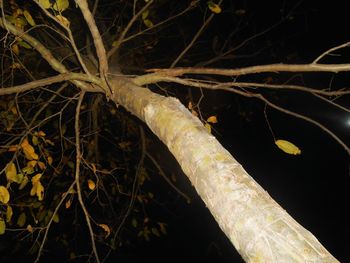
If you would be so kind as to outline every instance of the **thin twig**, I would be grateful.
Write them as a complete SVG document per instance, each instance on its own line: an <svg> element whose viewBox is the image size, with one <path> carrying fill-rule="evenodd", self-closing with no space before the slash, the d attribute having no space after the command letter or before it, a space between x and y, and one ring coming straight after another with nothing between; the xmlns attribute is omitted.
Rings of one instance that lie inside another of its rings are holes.
<svg viewBox="0 0 350 263"><path fill-rule="evenodd" d="M141 16L144 11L148 9L148 7L152 4L154 0L150 0L138 13L133 16L125 28L120 35L118 39L119 40L113 41L114 45L111 49L107 54L107 58L109 59L119 48L123 41L127 33L136 20Z"/></svg>
<svg viewBox="0 0 350 263"><path fill-rule="evenodd" d="M21 85L9 87L7 88L0 88L0 96L2 95L6 95L23 92L31 90L36 88L53 84L59 82L76 80L80 80L90 82L98 85L102 85L100 79L93 76L89 76L85 74L79 73L64 73L55 76L42 79L29 82ZM97 91L97 90L90 88L89 92L90 91Z"/></svg>
<svg viewBox="0 0 350 263"><path fill-rule="evenodd" d="M191 41L178 56L173 62L170 67L170 68L174 68L176 65L183 57L194 44L197 40L199 37L204 31L215 15L215 13L211 13L211 15L207 18L194 36ZM220 0L218 4L220 6L223 0Z"/></svg>
<svg viewBox="0 0 350 263"><path fill-rule="evenodd" d="M146 150L146 155L152 162L157 169L158 169L159 173L170 186L180 195L185 199L186 199L186 202L189 203L191 202L191 199L184 193L172 183L172 182L166 175L161 166L151 154L147 151Z"/></svg>
<svg viewBox="0 0 350 263"><path fill-rule="evenodd" d="M80 148L80 128L79 124L80 118L80 112L81 106L85 93L85 91L81 91L76 109L75 120L75 134L76 138L75 142L76 152L76 161L75 178L75 182L77 189L77 193L79 202L85 216L86 221L88 228L91 240L93 252L96 260L99 263L100 261L98 254L97 248L96 247L94 233L91 225L90 216L85 205L83 200L81 187L80 184L80 166L82 155Z"/></svg>
<svg viewBox="0 0 350 263"><path fill-rule="evenodd" d="M350 42L346 42L346 43L339 45L328 50L323 53L315 59L312 63L315 64L319 61L324 57L332 52L340 49L345 48L350 46Z"/></svg>
<svg viewBox="0 0 350 263"><path fill-rule="evenodd" d="M70 186L66 192L62 196L60 201L53 212L53 213L44 231L44 236L40 245L37 256L34 262L36 263L39 262L41 256L43 251L44 246L46 242L48 233L54 219L54 218L58 212L59 209L63 203L69 193L70 193L74 186L76 182L74 181Z"/></svg>

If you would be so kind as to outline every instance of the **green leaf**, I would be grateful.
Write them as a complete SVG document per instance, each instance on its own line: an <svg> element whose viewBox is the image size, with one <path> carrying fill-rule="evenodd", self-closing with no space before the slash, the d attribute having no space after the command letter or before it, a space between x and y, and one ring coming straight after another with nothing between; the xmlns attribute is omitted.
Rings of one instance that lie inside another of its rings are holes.
<svg viewBox="0 0 350 263"><path fill-rule="evenodd" d="M1 218L0 219L0 235L3 235L5 233L6 227L5 221Z"/></svg>

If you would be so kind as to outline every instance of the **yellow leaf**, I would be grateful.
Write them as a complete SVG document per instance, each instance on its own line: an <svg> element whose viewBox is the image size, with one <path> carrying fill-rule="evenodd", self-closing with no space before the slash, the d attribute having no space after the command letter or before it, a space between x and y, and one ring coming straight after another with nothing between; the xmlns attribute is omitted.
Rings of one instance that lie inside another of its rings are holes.
<svg viewBox="0 0 350 263"><path fill-rule="evenodd" d="M26 176L24 176L22 181L19 187L19 190L21 190L26 186L29 181L28 177Z"/></svg>
<svg viewBox="0 0 350 263"><path fill-rule="evenodd" d="M211 125L209 123L205 123L205 125L204 125L206 129L207 129L210 134L211 132Z"/></svg>
<svg viewBox="0 0 350 263"><path fill-rule="evenodd" d="M4 203L2 204L6 204L8 203L10 199L10 195L6 187L2 186L0 186L0 202Z"/></svg>
<svg viewBox="0 0 350 263"><path fill-rule="evenodd" d="M41 131L39 131L38 133L37 131L37 136L41 137L45 137L46 136L45 132Z"/></svg>
<svg viewBox="0 0 350 263"><path fill-rule="evenodd" d="M96 186L94 181L90 179L88 179L88 187L90 190L94 190Z"/></svg>
<svg viewBox="0 0 350 263"><path fill-rule="evenodd" d="M12 50L18 57L19 53L19 48L17 44L13 44L11 47Z"/></svg>
<svg viewBox="0 0 350 263"><path fill-rule="evenodd" d="M13 162L9 162L11 163L8 163L5 169L5 171L6 177L8 181L15 181L15 180L17 177L17 172L15 164Z"/></svg>
<svg viewBox="0 0 350 263"><path fill-rule="evenodd" d="M29 143L27 139L24 139L21 145L22 148L26 158L29 160L37 160L39 158L37 154L36 154L34 149Z"/></svg>
<svg viewBox="0 0 350 263"><path fill-rule="evenodd" d="M70 208L72 203L71 199L68 199L65 204L65 208L68 209Z"/></svg>
<svg viewBox="0 0 350 263"><path fill-rule="evenodd" d="M29 224L28 224L26 229L27 229L28 232L33 233L33 227Z"/></svg>
<svg viewBox="0 0 350 263"><path fill-rule="evenodd" d="M143 21L145 25L149 28L153 27L154 25L152 21L148 19L144 19Z"/></svg>
<svg viewBox="0 0 350 263"><path fill-rule="evenodd" d="M50 0L37 0L40 6L41 5L43 8L48 9L52 6L51 5Z"/></svg>
<svg viewBox="0 0 350 263"><path fill-rule="evenodd" d="M69 1L67 0L55 0L57 1L53 4L53 8L55 11L62 12L69 7Z"/></svg>
<svg viewBox="0 0 350 263"><path fill-rule="evenodd" d="M59 215L56 213L53 217L52 221L53 219L53 222L58 223L59 223Z"/></svg>
<svg viewBox="0 0 350 263"><path fill-rule="evenodd" d="M38 165L41 170L44 170L46 167L45 163L44 163L40 161L39 160Z"/></svg>
<svg viewBox="0 0 350 263"><path fill-rule="evenodd" d="M31 160L33 161L28 161L26 167L33 168L37 165L38 162L35 160Z"/></svg>
<svg viewBox="0 0 350 263"><path fill-rule="evenodd" d="M15 152L20 148L16 145L13 145L9 147L8 150L10 152Z"/></svg>
<svg viewBox="0 0 350 263"><path fill-rule="evenodd" d="M23 227L25 225L26 219L26 215L23 211L18 218L17 223L17 224L19 227Z"/></svg>
<svg viewBox="0 0 350 263"><path fill-rule="evenodd" d="M32 138L32 142L34 146L38 145L39 143L38 137L37 136L33 136Z"/></svg>
<svg viewBox="0 0 350 263"><path fill-rule="evenodd" d="M104 237L107 238L110 234L110 229L108 225L104 224L98 224L98 226L99 226L106 232L106 236Z"/></svg>
<svg viewBox="0 0 350 263"><path fill-rule="evenodd" d="M217 118L214 114L213 116L210 116L207 120L207 122L212 123L214 124L218 122Z"/></svg>
<svg viewBox="0 0 350 263"><path fill-rule="evenodd" d="M4 234L6 229L6 225L3 219L1 217L0 219L0 235L3 235Z"/></svg>
<svg viewBox="0 0 350 263"><path fill-rule="evenodd" d="M24 10L23 14L27 21L31 26L35 26L36 24L33 18L30 13L26 10Z"/></svg>
<svg viewBox="0 0 350 263"><path fill-rule="evenodd" d="M276 140L275 143L278 147L279 148L283 151L288 154L297 155L301 154L301 151L297 146L290 142L285 140Z"/></svg>
<svg viewBox="0 0 350 263"><path fill-rule="evenodd" d="M13 214L13 210L11 206L9 205L8 204L6 211L6 222L10 222L12 218Z"/></svg>
<svg viewBox="0 0 350 263"><path fill-rule="evenodd" d="M53 161L53 158L50 156L48 156L47 160L49 165L51 165Z"/></svg>
<svg viewBox="0 0 350 263"><path fill-rule="evenodd" d="M44 190L44 188L40 181L42 174L38 173L40 174L35 175L31 180L32 184L32 188L30 192L31 197L32 196L36 195L37 196L39 201L43 200Z"/></svg>
<svg viewBox="0 0 350 263"><path fill-rule="evenodd" d="M56 18L63 26L68 27L70 26L70 21L65 17L61 15L56 15Z"/></svg>
<svg viewBox="0 0 350 263"><path fill-rule="evenodd" d="M222 10L221 10L220 6L211 1L207 2L208 7L213 13L217 14L221 13Z"/></svg>

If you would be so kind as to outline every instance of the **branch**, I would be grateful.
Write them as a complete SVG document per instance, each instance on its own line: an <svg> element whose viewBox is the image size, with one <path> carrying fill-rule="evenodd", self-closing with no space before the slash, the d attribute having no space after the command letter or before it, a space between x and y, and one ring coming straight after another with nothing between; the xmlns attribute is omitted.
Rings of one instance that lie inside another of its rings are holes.
<svg viewBox="0 0 350 263"><path fill-rule="evenodd" d="M106 53L104 45L101 36L97 27L93 16L89 9L88 4L86 0L76 0L76 2L80 9L88 26L92 36L96 50L97 55L99 62L100 77L103 79L106 85L107 86L106 76L108 72L108 62Z"/></svg>
<svg viewBox="0 0 350 263"><path fill-rule="evenodd" d="M93 76L89 76L85 74L79 73L65 73L54 76L42 79L29 82L21 85L5 88L0 88L0 96L2 95L6 95L23 92L31 90L40 87L64 81L69 81L78 80L90 82L95 84L101 86L102 84L100 79ZM91 88L90 88L86 91L92 92L96 92L98 90Z"/></svg>
<svg viewBox="0 0 350 263"><path fill-rule="evenodd" d="M233 69L204 68L198 68L190 67L186 68L162 69L150 69L146 71L153 72L169 76L180 76L186 74L206 74L210 75L233 76L238 76L252 74L271 72L277 73L280 72L334 72L332 73L345 72L350 71L350 64L320 64L311 63L307 64L272 64L253 66L243 68Z"/></svg>
<svg viewBox="0 0 350 263"><path fill-rule="evenodd" d="M83 200L81 187L80 184L80 166L82 155L80 148L80 129L79 125L80 117L80 113L81 105L86 91L82 91L80 94L78 102L76 109L75 120L75 134L76 138L75 142L76 152L76 163L75 178L75 182L77 189L77 193L79 202L85 216L91 240L93 252L95 256L95 258L98 263L100 262L95 242L94 233L91 225L90 216L85 205Z"/></svg>
<svg viewBox="0 0 350 263"><path fill-rule="evenodd" d="M50 51L42 44L36 39L27 33L20 30L10 23L3 17L1 17L0 20L0 27L4 28L10 32L14 35L24 40L29 44L37 51L39 52L43 59L45 59L53 69L60 73L68 73L68 71L66 67L54 57ZM91 91L92 88L87 84L83 82L77 80L73 80L72 83L78 87L83 89ZM100 87L106 92L107 90L102 86Z"/></svg>

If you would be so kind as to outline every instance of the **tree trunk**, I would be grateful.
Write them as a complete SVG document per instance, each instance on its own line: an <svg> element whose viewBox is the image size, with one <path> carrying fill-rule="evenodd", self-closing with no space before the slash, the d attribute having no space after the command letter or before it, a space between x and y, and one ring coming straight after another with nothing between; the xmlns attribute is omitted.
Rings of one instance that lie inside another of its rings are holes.
<svg viewBox="0 0 350 263"><path fill-rule="evenodd" d="M311 233L300 225L283 209L267 193L220 144L213 135L209 134L199 119L192 115L177 99L156 94L145 88L139 87L129 80L120 78L116 78L111 80L114 93L111 99L116 103L121 105L146 123L149 127L166 145L175 157L212 214L226 235L246 262L338 262L318 241Z"/></svg>

